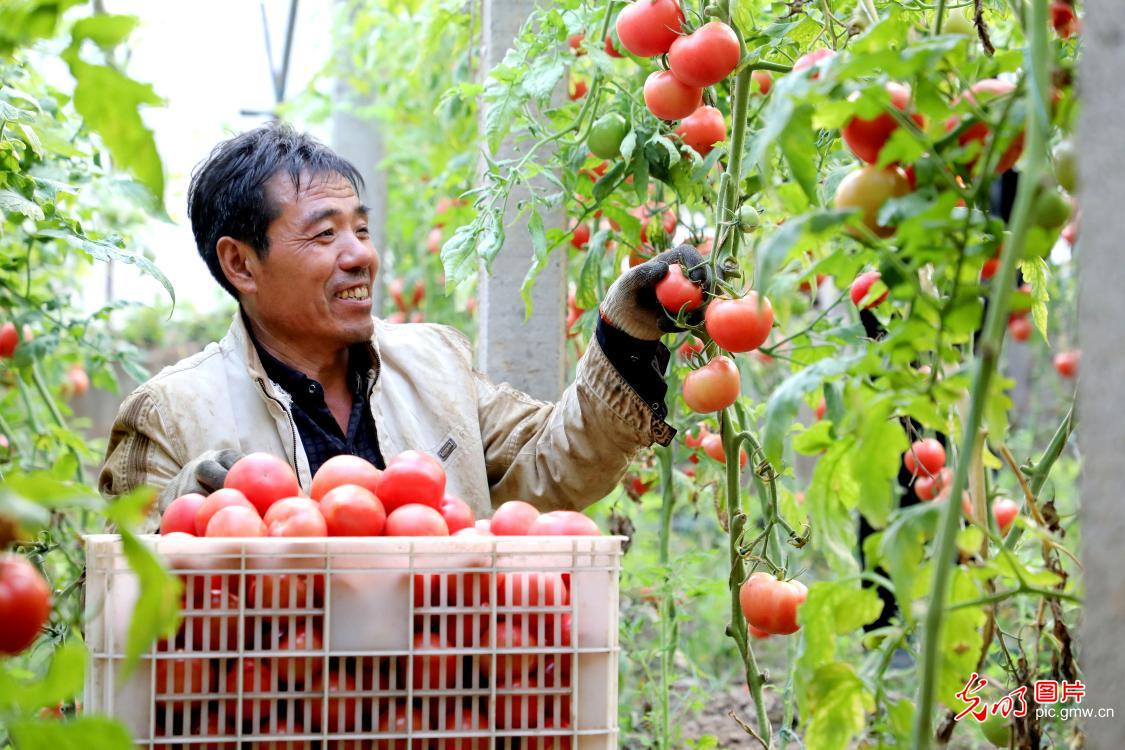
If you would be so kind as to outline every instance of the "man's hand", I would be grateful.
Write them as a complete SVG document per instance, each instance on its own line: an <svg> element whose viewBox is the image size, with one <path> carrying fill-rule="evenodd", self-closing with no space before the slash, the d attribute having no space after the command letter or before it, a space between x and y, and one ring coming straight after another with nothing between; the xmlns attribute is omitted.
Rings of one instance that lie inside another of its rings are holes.
<svg viewBox="0 0 1125 750"><path fill-rule="evenodd" d="M612 326L634 338L645 340L657 340L664 334L681 330L656 299L655 285L666 276L669 264L678 263L686 276L703 287L705 295L711 290L712 276L710 268L701 254L691 245L683 244L625 272L612 284L601 305L601 316ZM687 314L687 320L694 325L702 319L704 306Z"/></svg>
<svg viewBox="0 0 1125 750"><path fill-rule="evenodd" d="M160 494L160 507L162 511L175 498L191 493L198 493L206 496L223 487L226 476L231 466L245 454L231 449L205 451L196 459L185 465Z"/></svg>

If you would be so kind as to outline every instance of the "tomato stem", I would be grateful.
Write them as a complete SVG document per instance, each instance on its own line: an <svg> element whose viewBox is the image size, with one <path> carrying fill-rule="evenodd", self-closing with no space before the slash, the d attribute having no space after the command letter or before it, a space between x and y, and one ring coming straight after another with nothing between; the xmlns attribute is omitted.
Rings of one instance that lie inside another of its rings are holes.
<svg viewBox="0 0 1125 750"><path fill-rule="evenodd" d="M656 451L660 471L662 496L659 558L660 568L665 579L660 603L661 655L661 693L659 743L658 747L665 750L671 746L670 703L672 664L678 645L678 629L675 624L675 610L673 606L673 591L670 582L670 550L671 524L676 497L673 480L674 450L675 442L667 447Z"/></svg>
<svg viewBox="0 0 1125 750"><path fill-rule="evenodd" d="M1046 158L1045 123L1036 102L1045 100L1047 76L1046 0L1032 0L1028 57L1031 68L1031 82L1026 93L1028 104L1026 165L1020 179L1011 222L1011 236L1001 254L1000 267L993 281L984 331L974 366L969 410L964 426L961 455L969 455L981 424L990 386L1002 347L1009 300L1014 287L1017 263L1024 253L1035 195ZM929 603L923 629L921 674L913 733L912 747L925 750L931 747L938 675L940 638L947 608L946 599L954 559L953 554L961 511L959 500L967 484L969 461L958 461L948 502L941 516L934 555L934 571ZM1050 591L1049 596L1059 597L1059 592ZM960 602L957 607L971 606Z"/></svg>

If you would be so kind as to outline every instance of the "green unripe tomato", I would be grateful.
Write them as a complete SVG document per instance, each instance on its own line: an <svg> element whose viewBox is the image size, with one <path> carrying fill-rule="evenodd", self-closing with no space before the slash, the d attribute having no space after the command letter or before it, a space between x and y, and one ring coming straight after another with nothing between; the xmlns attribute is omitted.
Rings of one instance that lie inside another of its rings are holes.
<svg viewBox="0 0 1125 750"><path fill-rule="evenodd" d="M594 156L604 159L611 159L619 157L621 144L629 131L629 126L624 117L617 113L607 113L594 122L588 137L587 145Z"/></svg>
<svg viewBox="0 0 1125 750"><path fill-rule="evenodd" d="M1033 211L1035 224L1049 230L1059 228L1067 222L1071 214L1071 206L1068 200L1057 189L1044 189L1037 195Z"/></svg>
<svg viewBox="0 0 1125 750"><path fill-rule="evenodd" d="M993 715L989 714L980 725L982 733L988 741L997 747L1005 748L1009 747L1011 732L1011 727L1010 720L1000 715Z"/></svg>
<svg viewBox="0 0 1125 750"><path fill-rule="evenodd" d="M1078 178L1078 168L1076 151L1070 141L1062 141L1055 148L1053 154L1056 178L1060 186L1069 193L1073 194L1077 188Z"/></svg>
<svg viewBox="0 0 1125 750"><path fill-rule="evenodd" d="M969 36L975 34L975 28L971 17L966 13L961 10L953 10L946 15L943 25L943 33L955 35L962 35Z"/></svg>
<svg viewBox="0 0 1125 750"><path fill-rule="evenodd" d="M739 208L737 216L740 230L745 233L753 232L760 224L760 217L758 211L752 206L748 205L744 205Z"/></svg>

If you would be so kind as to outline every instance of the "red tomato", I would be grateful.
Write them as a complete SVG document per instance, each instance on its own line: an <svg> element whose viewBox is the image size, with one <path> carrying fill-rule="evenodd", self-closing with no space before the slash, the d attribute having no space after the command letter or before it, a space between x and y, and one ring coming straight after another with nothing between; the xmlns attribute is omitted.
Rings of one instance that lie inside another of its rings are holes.
<svg viewBox="0 0 1125 750"><path fill-rule="evenodd" d="M83 367L78 364L74 364L67 370L66 379L62 385L62 390L65 395L72 396L80 396L88 391L90 383L88 375Z"/></svg>
<svg viewBox="0 0 1125 750"><path fill-rule="evenodd" d="M407 740L408 722L414 734L428 730L421 708L410 709L404 700L395 702L390 706L383 704L380 708L378 732L384 734L391 733L403 735L400 739L374 741L373 745L353 745L344 739L339 747L329 742L329 750L372 750L409 750L428 750L431 740L416 738Z"/></svg>
<svg viewBox="0 0 1125 750"><path fill-rule="evenodd" d="M702 426L698 431L698 436L693 436L690 430L685 433L684 440L685 445L690 448L702 447L702 442L710 433L707 426Z"/></svg>
<svg viewBox="0 0 1125 750"><path fill-rule="evenodd" d="M986 281L992 278L998 269L999 265L999 258L989 258L984 263L980 275L981 281Z"/></svg>
<svg viewBox="0 0 1125 750"><path fill-rule="evenodd" d="M323 537L328 535L325 519L317 503L306 498L298 497L289 497L273 503L266 512L263 520L267 527L269 536L300 537Z"/></svg>
<svg viewBox="0 0 1125 750"><path fill-rule="evenodd" d="M703 303L703 289L684 274L683 269L677 262L668 265L666 276L655 284L655 292L657 299L664 308L675 315L683 309L690 311L697 308Z"/></svg>
<svg viewBox="0 0 1125 750"><path fill-rule="evenodd" d="M240 669L237 663L230 668L226 680L226 692L237 694L239 690L239 675L241 671L241 690L243 695L242 708L242 720L246 722L254 721L256 711L260 727L266 727L275 700L270 698L255 699L255 694L266 694L277 691L277 683L273 681L272 670L262 659L246 657L243 662ZM237 716L237 699L231 698L226 701L228 717Z"/></svg>
<svg viewBox="0 0 1125 750"><path fill-rule="evenodd" d="M444 494L446 479L444 470L436 458L420 451L408 450L397 455L389 463L381 475L375 492L389 514L399 507L409 503L415 503L429 506L436 509L439 505Z"/></svg>
<svg viewBox="0 0 1125 750"><path fill-rule="evenodd" d="M235 590L225 589L220 585L211 584L210 590L205 593L201 590L193 593L189 602L187 590L182 600L183 618L178 641L191 651L208 651L233 650L239 648L239 598Z"/></svg>
<svg viewBox="0 0 1125 750"><path fill-rule="evenodd" d="M531 525L540 514L539 510L524 501L509 501L502 504L494 513L490 522L490 531L496 536L505 536L526 535Z"/></svg>
<svg viewBox="0 0 1125 750"><path fill-rule="evenodd" d="M1066 39L1079 33L1081 29L1081 25L1073 6L1063 0L1054 0L1049 7L1051 26L1060 38Z"/></svg>
<svg viewBox="0 0 1125 750"><path fill-rule="evenodd" d="M618 15L615 26L621 45L631 53L640 57L650 57L667 53L679 35L684 18L679 2L675 0L637 0L625 7Z"/></svg>
<svg viewBox="0 0 1125 750"><path fill-rule="evenodd" d="M993 98L1010 94L1016 89L1014 84L998 79L982 79L971 86L964 96L972 102L987 101ZM958 143L964 147L974 140L981 143L980 153L984 153L991 133L990 127L985 122L975 121L958 136ZM1000 158L995 169L996 175L1012 169L1022 153L1025 132L1021 131L1012 141ZM952 132L961 124L960 116L955 115L946 120L945 126L946 132ZM978 157L974 157L968 164L970 171ZM954 106L959 102L955 99Z"/></svg>
<svg viewBox="0 0 1125 750"><path fill-rule="evenodd" d="M157 696L182 696L213 692L218 675L207 658L187 658L183 649L177 649L171 657L158 657L156 661L154 689Z"/></svg>
<svg viewBox="0 0 1125 750"><path fill-rule="evenodd" d="M201 503L196 513L195 524L196 535L201 536L205 535L208 523L216 512L224 507L239 506L254 509L254 507L244 495L238 490L225 488L216 491L206 497L203 503Z"/></svg>
<svg viewBox="0 0 1125 750"><path fill-rule="evenodd" d="M545 734L528 735L524 737L524 744L521 746L527 750L569 750L572 746L572 737L570 733L557 735ZM543 724L535 729L536 732L565 731L570 729L570 725L567 721L548 718ZM547 702L549 707L552 700L549 696ZM564 700L568 700L570 696L564 696Z"/></svg>
<svg viewBox="0 0 1125 750"><path fill-rule="evenodd" d="M829 59L833 57L835 53L832 49L821 48L812 51L801 56L794 62L792 69L792 73L798 73L812 67L822 60ZM815 80L819 78L819 71L814 71L811 76L811 79Z"/></svg>
<svg viewBox="0 0 1125 750"><path fill-rule="evenodd" d="M709 21L690 34L677 37L672 43L668 53L668 65L675 77L686 85L698 87L710 86L723 80L737 67L741 56L739 40L732 28L722 21Z"/></svg>
<svg viewBox="0 0 1125 750"><path fill-rule="evenodd" d="M378 536L384 533L387 514L381 501L370 490L357 485L345 484L333 488L324 495L320 503L320 509L324 516L328 536Z"/></svg>
<svg viewBox="0 0 1125 750"><path fill-rule="evenodd" d="M51 590L47 582L34 565L20 554L0 555L0 654L14 655L23 651L33 643L48 619L51 611Z"/></svg>
<svg viewBox="0 0 1125 750"><path fill-rule="evenodd" d="M815 412L817 419L820 420L824 418L826 411L827 406L826 401L823 397L816 407Z"/></svg>
<svg viewBox="0 0 1125 750"><path fill-rule="evenodd" d="M449 536L449 529L442 515L432 507L415 503L410 503L398 507L387 516L384 531L385 536Z"/></svg>
<svg viewBox="0 0 1125 750"><path fill-rule="evenodd" d="M584 80L580 79L575 81L570 88L569 95L570 100L575 101L585 96L588 91L588 85Z"/></svg>
<svg viewBox="0 0 1125 750"><path fill-rule="evenodd" d="M748 623L762 631L772 634L793 634L800 628L797 622L797 610L807 597L807 587L799 581L781 581L762 570L751 575L743 584L739 593L740 605Z"/></svg>
<svg viewBox="0 0 1125 750"><path fill-rule="evenodd" d="M708 307L705 314L705 329L717 345L731 352L746 352L757 348L766 341L773 323L773 311L769 299L752 291L743 297L735 299L721 298L713 300Z"/></svg>
<svg viewBox="0 0 1125 750"><path fill-rule="evenodd" d="M724 118L720 110L707 105L699 107L691 114L683 119L680 125L676 128L675 133L680 136L684 144L691 147L702 156L709 154L715 144L726 140L726 127Z"/></svg>
<svg viewBox="0 0 1125 750"><path fill-rule="evenodd" d="M358 691L355 678L346 672L341 672L334 668L329 671L327 679L327 723L324 728L329 732L349 732L355 730L357 723L357 708L360 699L354 696L344 697L337 697L339 692L354 693ZM313 679L310 692L318 696L309 701L308 715L312 729L317 732L321 729L323 708L320 696L325 694L325 678L322 672Z"/></svg>
<svg viewBox="0 0 1125 750"><path fill-rule="evenodd" d="M913 475L924 474L935 475L944 467L946 459L945 449L939 441L933 438L926 438L912 443L911 447L903 455L903 465Z"/></svg>
<svg viewBox="0 0 1125 750"><path fill-rule="evenodd" d="M768 71L760 70L754 70L751 75L752 82L751 87L752 92L756 91L764 96L768 94L772 87L772 78Z"/></svg>
<svg viewBox="0 0 1125 750"><path fill-rule="evenodd" d="M456 687L458 679L457 670L461 660L460 655L448 653L449 645L441 636L431 633L415 633L414 638L414 650L413 663L410 669L413 690L448 690ZM407 657L403 657L402 670L407 670Z"/></svg>
<svg viewBox="0 0 1125 750"><path fill-rule="evenodd" d="M446 494L441 501L439 512L445 520L451 534L466 528L473 527L475 521L473 511L465 501L455 496Z"/></svg>
<svg viewBox="0 0 1125 750"><path fill-rule="evenodd" d="M544 718L541 709L541 696L526 691L539 690L537 683L533 678L511 680L495 697L495 720L498 728L509 729L529 729L542 725Z"/></svg>
<svg viewBox="0 0 1125 750"><path fill-rule="evenodd" d="M564 577L560 572L509 572L497 574L497 597L499 606L514 608L556 606L566 606L570 600Z"/></svg>
<svg viewBox="0 0 1125 750"><path fill-rule="evenodd" d="M614 58L623 58L623 56L617 49L613 42L610 34L607 34L605 38L604 47L606 54Z"/></svg>
<svg viewBox="0 0 1125 750"><path fill-rule="evenodd" d="M698 354L704 351L704 345L696 336L692 336L688 339L676 350L681 358L687 360L694 354Z"/></svg>
<svg viewBox="0 0 1125 750"><path fill-rule="evenodd" d="M247 595L251 608L280 609L310 609L317 605L315 593L322 576L313 576L314 597L310 598L308 593L310 576L294 573L266 574L248 576Z"/></svg>
<svg viewBox="0 0 1125 750"><path fill-rule="evenodd" d="M878 297L861 305L864 300L868 298L870 290L876 281L881 280L881 273L877 271L869 271L861 274L854 279L849 291L850 297L855 305L861 309L867 309L880 305L887 297L890 291L885 289Z"/></svg>
<svg viewBox="0 0 1125 750"><path fill-rule="evenodd" d="M234 505L222 508L215 513L207 525L205 536L210 537L263 537L268 535L268 530L264 522L253 508L239 505Z"/></svg>
<svg viewBox="0 0 1125 750"><path fill-rule="evenodd" d="M19 343L19 334L14 323L9 321L0 326L0 358L8 359L12 357Z"/></svg>
<svg viewBox="0 0 1125 750"><path fill-rule="evenodd" d="M1009 332L1014 340L1020 342L1026 342L1031 336L1034 328L1032 322L1023 314L1018 316L1013 316L1009 318L1008 327Z"/></svg>
<svg viewBox="0 0 1125 750"><path fill-rule="evenodd" d="M654 71L646 80L643 91L645 103L649 110L655 117L666 120L676 120L687 117L697 110L702 102L702 88L688 86L678 81L670 71Z"/></svg>
<svg viewBox="0 0 1125 750"><path fill-rule="evenodd" d="M1066 378L1073 378L1077 373L1080 357L1080 351L1065 351L1055 355L1053 362L1055 368L1059 375Z"/></svg>
<svg viewBox="0 0 1125 750"><path fill-rule="evenodd" d="M283 634L273 652L285 652L290 655L283 658L277 658L275 662L275 671L282 683L291 687L299 687L314 680L323 670L324 655L321 635L315 627L308 631L299 617L298 623L293 631Z"/></svg>
<svg viewBox="0 0 1125 750"><path fill-rule="evenodd" d="M536 518L527 531L527 535L554 536L597 536L601 534L600 530L595 522L584 514L574 511L561 510L545 513Z"/></svg>
<svg viewBox="0 0 1125 750"><path fill-rule="evenodd" d="M877 218L880 208L891 198L904 196L910 192L910 187L904 173L896 167L880 169L872 165L867 165L850 173L839 183L835 195L835 206L840 209L855 208L861 209L863 223L878 237L888 237L895 233L894 227L885 227L878 224Z"/></svg>
<svg viewBox="0 0 1125 750"><path fill-rule="evenodd" d="M489 721L487 717L470 708L459 708L454 710L445 717L442 725L443 733L449 737L441 741L448 750L492 750L491 741L488 737L489 727ZM480 733L486 736L472 737L461 734L462 733Z"/></svg>
<svg viewBox="0 0 1125 750"><path fill-rule="evenodd" d="M427 251L432 254L439 254L443 241L443 233L441 227L433 227L428 231L426 242Z"/></svg>
<svg viewBox="0 0 1125 750"><path fill-rule="evenodd" d="M726 456L723 448L721 436L716 434L709 434L702 439L701 445L704 452L713 459L722 464L726 464ZM748 461L748 455L744 449L740 449L739 460L740 466L744 467Z"/></svg>
<svg viewBox="0 0 1125 750"><path fill-rule="evenodd" d="M573 247L577 249L584 249L588 244L591 234L589 224L584 222L576 222L572 227L572 234L570 242Z"/></svg>
<svg viewBox="0 0 1125 750"><path fill-rule="evenodd" d="M270 505L281 499L300 495L300 488L296 475L291 467L285 460L264 452L257 452L244 456L232 465L224 481L224 487L239 490L250 501L260 514L265 514Z"/></svg>
<svg viewBox="0 0 1125 750"><path fill-rule="evenodd" d="M950 468L944 467L937 474L918 476L914 482L914 492L922 501L929 501L934 499L953 483L953 473Z"/></svg>
<svg viewBox="0 0 1125 750"><path fill-rule="evenodd" d="M764 639L770 637L771 634L752 625L748 624L748 631L751 636L758 639Z"/></svg>
<svg viewBox="0 0 1125 750"><path fill-rule="evenodd" d="M999 498L993 502L991 510L998 527L1002 535L1007 533L1019 511L1019 505L1011 499L1003 498Z"/></svg>
<svg viewBox="0 0 1125 750"><path fill-rule="evenodd" d="M713 358L704 366L694 370L685 377L682 388L684 399L688 407L699 413L707 413L721 410L733 404L739 394L741 383L739 372L732 359L720 355Z"/></svg>
<svg viewBox="0 0 1125 750"><path fill-rule="evenodd" d="M889 112L884 112L871 119L853 118L840 130L843 139L859 159L873 165L878 161L879 153L899 125L896 119ZM911 96L910 88L903 84L892 82L885 85L890 98L891 105L900 111L905 112ZM920 114L915 113L910 117L923 129L926 121Z"/></svg>
<svg viewBox="0 0 1125 750"><path fill-rule="evenodd" d="M582 48L582 43L584 39L584 34L579 33L569 36L567 41L570 48L577 56L581 56L585 54L585 52Z"/></svg>
<svg viewBox="0 0 1125 750"><path fill-rule="evenodd" d="M205 499L203 495L196 493L190 493L173 500L164 510L161 521L160 534L166 534L176 532L186 533L192 535L196 535L196 525L195 521L198 510Z"/></svg>
<svg viewBox="0 0 1125 750"><path fill-rule="evenodd" d="M317 471L313 478L310 490L310 497L318 502L331 490L342 485L357 485L375 493L382 472L372 464L361 457L347 454L342 454L328 459Z"/></svg>

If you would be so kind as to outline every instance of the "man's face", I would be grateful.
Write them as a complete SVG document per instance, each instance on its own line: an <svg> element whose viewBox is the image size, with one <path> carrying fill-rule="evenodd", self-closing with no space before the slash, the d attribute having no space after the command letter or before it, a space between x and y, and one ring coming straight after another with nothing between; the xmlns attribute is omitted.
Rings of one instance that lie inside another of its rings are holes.
<svg viewBox="0 0 1125 750"><path fill-rule="evenodd" d="M299 194L288 174L276 174L266 185L267 194L280 213L268 228L269 251L264 258L248 257L256 288L250 314L275 335L294 342L307 341L317 348L345 346L370 339L373 332L371 291L379 260L369 233L367 212L349 182L341 175L302 176Z"/></svg>

